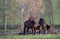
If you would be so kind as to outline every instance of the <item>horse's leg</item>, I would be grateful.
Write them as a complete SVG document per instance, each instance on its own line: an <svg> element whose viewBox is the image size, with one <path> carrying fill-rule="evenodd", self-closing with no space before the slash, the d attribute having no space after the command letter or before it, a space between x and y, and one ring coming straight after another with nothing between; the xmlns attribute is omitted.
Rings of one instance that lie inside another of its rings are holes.
<svg viewBox="0 0 60 39"><path fill-rule="evenodd" d="M43 29L41 25L40 28L40 33L43 34Z"/></svg>
<svg viewBox="0 0 60 39"><path fill-rule="evenodd" d="M24 25L24 36L25 34L26 27Z"/></svg>
<svg viewBox="0 0 60 39"><path fill-rule="evenodd" d="M36 29L34 27L34 34L35 36Z"/></svg>
<svg viewBox="0 0 60 39"><path fill-rule="evenodd" d="M32 35L33 33L33 27L32 29Z"/></svg>
<svg viewBox="0 0 60 39"><path fill-rule="evenodd" d="M39 29L39 35L40 33L40 27Z"/></svg>
<svg viewBox="0 0 60 39"><path fill-rule="evenodd" d="M40 31L39 29L39 33L40 35Z"/></svg>
<svg viewBox="0 0 60 39"><path fill-rule="evenodd" d="M42 34L45 34L45 29L42 29Z"/></svg>
<svg viewBox="0 0 60 39"><path fill-rule="evenodd" d="M27 34L28 36L28 32L29 28L27 28Z"/></svg>
<svg viewBox="0 0 60 39"><path fill-rule="evenodd" d="M43 34L45 34L45 29L43 29Z"/></svg>
<svg viewBox="0 0 60 39"><path fill-rule="evenodd" d="M32 27L32 34L34 34L34 27Z"/></svg>

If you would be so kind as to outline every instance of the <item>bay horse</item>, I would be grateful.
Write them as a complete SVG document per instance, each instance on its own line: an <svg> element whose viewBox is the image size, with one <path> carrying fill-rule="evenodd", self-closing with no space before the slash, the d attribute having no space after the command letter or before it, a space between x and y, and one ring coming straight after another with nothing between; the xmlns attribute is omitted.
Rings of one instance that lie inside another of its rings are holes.
<svg viewBox="0 0 60 39"><path fill-rule="evenodd" d="M39 35L41 33L42 35L44 28L44 24L42 25L38 25L40 24L36 23L33 28L34 30L34 35L36 32L36 30L39 30Z"/></svg>

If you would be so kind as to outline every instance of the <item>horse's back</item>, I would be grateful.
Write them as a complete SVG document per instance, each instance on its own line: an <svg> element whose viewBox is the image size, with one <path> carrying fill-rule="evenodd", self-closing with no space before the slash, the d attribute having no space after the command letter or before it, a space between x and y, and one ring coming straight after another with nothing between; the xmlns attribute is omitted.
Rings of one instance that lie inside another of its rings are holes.
<svg viewBox="0 0 60 39"><path fill-rule="evenodd" d="M29 26L30 22L29 24L29 21L25 21L24 24L24 26Z"/></svg>
<svg viewBox="0 0 60 39"><path fill-rule="evenodd" d="M26 27L32 28L34 24L29 21L25 21L24 24L25 28Z"/></svg>

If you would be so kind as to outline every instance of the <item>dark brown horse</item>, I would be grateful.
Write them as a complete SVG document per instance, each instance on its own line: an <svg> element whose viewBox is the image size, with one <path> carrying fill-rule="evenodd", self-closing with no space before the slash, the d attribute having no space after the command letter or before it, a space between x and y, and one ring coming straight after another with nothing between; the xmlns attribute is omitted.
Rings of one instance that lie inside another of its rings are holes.
<svg viewBox="0 0 60 39"><path fill-rule="evenodd" d="M32 28L32 32L33 34L33 29L35 22L31 16L29 19L30 20L25 21L24 24L24 34L26 34L25 30L26 32L27 30L27 35L30 28L31 30Z"/></svg>

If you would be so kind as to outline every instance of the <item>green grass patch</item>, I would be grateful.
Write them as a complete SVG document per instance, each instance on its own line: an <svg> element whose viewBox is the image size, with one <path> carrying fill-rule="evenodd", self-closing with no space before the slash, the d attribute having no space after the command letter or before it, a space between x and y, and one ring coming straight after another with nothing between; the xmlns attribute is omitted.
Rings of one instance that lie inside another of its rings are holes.
<svg viewBox="0 0 60 39"><path fill-rule="evenodd" d="M12 35L4 36L0 36L0 39L60 39L60 35L58 34L54 35L56 34L51 35L51 34L47 35Z"/></svg>

